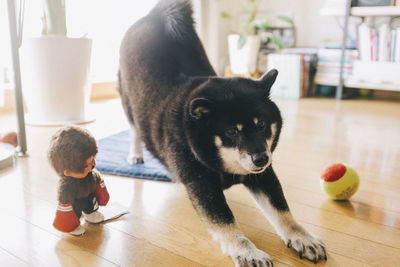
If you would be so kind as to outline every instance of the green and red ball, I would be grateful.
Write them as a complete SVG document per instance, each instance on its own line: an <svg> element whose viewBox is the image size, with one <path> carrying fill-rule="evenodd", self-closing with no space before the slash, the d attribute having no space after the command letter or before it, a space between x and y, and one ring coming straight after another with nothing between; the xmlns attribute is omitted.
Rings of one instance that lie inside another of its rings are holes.
<svg viewBox="0 0 400 267"><path fill-rule="evenodd" d="M321 175L320 185L323 190L328 195L333 199L338 200L342 200L349 199L357 191L360 182L359 177L356 171L348 165L340 163L336 163L329 166L325 169Z"/></svg>

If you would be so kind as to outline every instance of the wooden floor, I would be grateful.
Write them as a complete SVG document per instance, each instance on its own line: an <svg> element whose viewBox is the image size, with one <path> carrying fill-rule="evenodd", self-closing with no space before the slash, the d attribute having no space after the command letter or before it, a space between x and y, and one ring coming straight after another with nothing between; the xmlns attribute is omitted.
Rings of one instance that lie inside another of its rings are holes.
<svg viewBox="0 0 400 267"><path fill-rule="evenodd" d="M284 189L291 211L300 223L323 239L328 247L328 261L317 265L336 266L400 266L400 102L342 101L319 99L308 99L299 101L278 101L284 117L284 127L281 139L274 157L274 165ZM18 158L16 167L0 171L0 266L175 266L233 266L229 258L222 254L217 244L212 241L189 202L181 185L104 175L112 201L129 207L130 213L117 220L99 225L87 225L87 233L80 238L59 233L51 225L55 214L57 177L47 162L45 154L50 136L55 132L56 128L27 126L29 157ZM270 254L276 266L292 266L315 265L298 258L296 254L285 246L252 201L242 186L236 186L226 192L227 199L244 233L261 249ZM349 202L337 202L329 200L319 188L319 175L325 166L335 162L347 162L359 172L361 183L358 192ZM96 122L83 126L90 130L96 138L101 138L128 128L118 100L93 104L91 108L97 118ZM0 114L0 128L16 129L14 116Z"/></svg>

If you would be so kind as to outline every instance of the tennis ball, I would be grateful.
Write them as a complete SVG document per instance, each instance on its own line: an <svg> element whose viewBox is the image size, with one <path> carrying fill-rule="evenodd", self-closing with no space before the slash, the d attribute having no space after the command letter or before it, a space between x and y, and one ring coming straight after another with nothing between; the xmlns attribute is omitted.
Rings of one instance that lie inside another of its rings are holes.
<svg viewBox="0 0 400 267"><path fill-rule="evenodd" d="M333 199L338 200L342 200L350 198L357 190L359 186L359 179L358 175L354 169L349 166L345 164L340 163L336 163L329 166L325 169L321 175L320 185L323 190L328 195Z"/></svg>

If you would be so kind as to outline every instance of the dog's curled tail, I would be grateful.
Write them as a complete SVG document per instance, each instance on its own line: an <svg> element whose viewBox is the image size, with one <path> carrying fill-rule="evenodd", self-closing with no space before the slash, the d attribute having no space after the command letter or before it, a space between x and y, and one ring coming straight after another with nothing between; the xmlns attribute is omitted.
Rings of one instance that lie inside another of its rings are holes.
<svg viewBox="0 0 400 267"><path fill-rule="evenodd" d="M160 16L163 21L165 26L165 30L166 34L175 40L182 43L192 36L194 29L193 25L194 21L192 16L193 12L191 0L160 0L153 9L151 13L157 16Z"/></svg>

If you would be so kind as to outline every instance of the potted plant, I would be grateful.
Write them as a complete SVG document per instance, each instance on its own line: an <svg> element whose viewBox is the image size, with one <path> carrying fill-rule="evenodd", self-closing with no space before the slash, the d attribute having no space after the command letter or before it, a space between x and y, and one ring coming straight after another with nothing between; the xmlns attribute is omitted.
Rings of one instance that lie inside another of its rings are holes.
<svg viewBox="0 0 400 267"><path fill-rule="evenodd" d="M27 119L27 123L39 125L59 125L75 123L83 123L89 121L86 110L89 103L90 92L89 83L89 76L91 52L92 40L88 38L67 38L65 6L65 0L43 0L43 19L42 36L35 38L28 38L24 40L21 50L21 60L22 78L25 102L28 110Z"/></svg>
<svg viewBox="0 0 400 267"><path fill-rule="evenodd" d="M269 25L266 19L261 19L257 17L262 0L235 0L241 7L241 8L245 13L244 20L240 21L239 32L228 35L228 40L230 67L233 74L251 74L256 71L257 61L261 41L260 36L256 34L258 29L262 29L264 37L266 36L273 45L278 49L282 49L283 47L282 41L271 33L267 32ZM224 19L232 19L233 17L230 13L223 11L220 16ZM288 18L281 18L287 20L287 19Z"/></svg>

